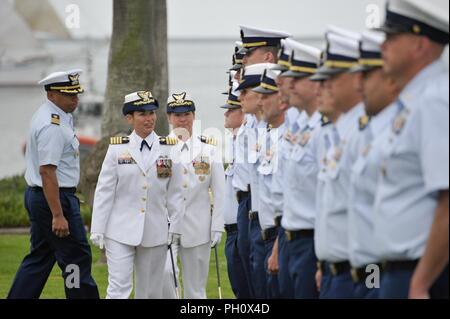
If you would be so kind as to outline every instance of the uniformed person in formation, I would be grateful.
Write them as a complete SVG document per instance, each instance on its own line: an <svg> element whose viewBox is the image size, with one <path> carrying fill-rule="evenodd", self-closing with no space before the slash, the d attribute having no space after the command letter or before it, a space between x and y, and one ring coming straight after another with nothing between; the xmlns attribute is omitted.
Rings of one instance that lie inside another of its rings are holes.
<svg viewBox="0 0 450 319"><path fill-rule="evenodd" d="M169 136L178 139L178 144L172 152L175 159L182 167L182 176L183 198L186 212L180 222L181 236L178 249L182 267L184 298L189 299L206 299L206 288L209 270L211 248L219 244L224 231L223 206L225 187L225 176L222 158L222 153L217 146L217 142L214 138L205 136L193 136L193 128L196 108L193 99L185 92L172 94L169 98L167 104L167 113L174 132ZM166 279L173 283L173 273L169 276L166 275ZM210 195L212 195L213 202L211 202ZM213 208L211 212L211 204Z"/></svg>
<svg viewBox="0 0 450 319"><path fill-rule="evenodd" d="M239 82L234 82L230 88L227 103L220 108L225 109L225 128L231 132L226 134L226 144L227 142L229 153L224 154L229 156L227 161L228 165L225 171L226 182L224 203L223 210L225 226L225 230L227 235L225 246L225 254L227 261L227 267L228 275L232 290L237 299L247 299L251 298L250 287L246 277L245 273L239 253L237 216L238 212L238 203L235 192L233 188L234 164L235 143L236 135L238 131L245 119L245 115L242 111L239 99L240 92L236 90Z"/></svg>
<svg viewBox="0 0 450 319"><path fill-rule="evenodd" d="M419 1L409 0L390 0L388 4L385 24L381 29L387 33L387 39L382 48L385 72L393 77L401 92L396 102L396 114L388 137L382 141L380 180L375 202L375 220L374 227L376 252L380 260L384 262L380 293L380 298L449 298L448 262L449 214L448 200L449 196L449 78L447 67L440 59L449 40L449 2L445 0Z"/></svg>
<svg viewBox="0 0 450 319"><path fill-rule="evenodd" d="M252 295L255 298L264 298L265 290L263 283L265 279L264 266L264 246L260 234L260 230L256 224L257 218L257 188L253 190L253 198L251 195L251 181L256 182L253 166L253 178L251 178L249 160L248 154L255 154L254 149L256 146L256 136L255 132L258 124L258 119L244 108L244 103L241 107L246 115L246 120L238 131L236 139L236 156L234 170L233 186L237 194L239 204L238 213L238 240L239 250L247 278L250 282ZM242 48L240 52L245 54L243 58L243 67L247 67L254 64L265 63L274 63L276 62L281 40L291 36L285 32L270 30L265 30L253 27L245 26L241 26L241 36ZM249 217L254 221L255 230L253 238L249 235ZM252 82L255 78L257 81L252 83L251 87L258 86L258 82L262 74L262 72L252 74ZM247 99L256 96L257 94L248 89ZM239 80L243 81L242 75L238 75ZM241 103L245 94L240 97ZM250 242L254 243L253 247Z"/></svg>
<svg viewBox="0 0 450 319"><path fill-rule="evenodd" d="M331 26L326 33L327 45L326 59L323 66L317 72L331 77L326 81L325 88L332 100L331 107L341 114L335 120L328 135L329 146L321 167L318 175L317 200L317 212L315 230L314 234L316 255L321 262L325 261L331 275L329 285L321 287L321 298L353 298L353 283L350 274L350 267L348 251L347 218L347 203L349 182L348 169L345 158L348 152L348 143L358 130L358 118L364 114L361 91L356 89L359 78L359 74L351 74L347 72L357 63L359 56L359 43L360 35L347 30Z"/></svg>
<svg viewBox="0 0 450 319"><path fill-rule="evenodd" d="M281 224L286 231L289 266L289 271L294 287L294 297L300 299L318 299L318 294L315 279L317 259L314 249L314 233L316 213L316 194L318 167L315 152L315 138L321 128L321 115L318 111L318 92L320 88L320 84L309 79L317 70L321 56L321 51L316 48L299 43L292 43L291 47L293 50L290 69L283 75L293 77L292 83L291 100L298 110L303 112L305 120L301 118L297 123L298 133L290 137L290 141L293 145L291 150L287 155L284 172L284 206Z"/></svg>
<svg viewBox="0 0 450 319"><path fill-rule="evenodd" d="M276 84L276 80L281 71L268 68L264 72L259 86L253 89L254 92L259 93L259 100L258 104L262 113L262 122L265 123L266 129L260 131L261 149L259 157L259 166L257 163L257 169L259 180L259 212L258 217L261 228L261 234L265 247L264 265L266 270L266 296L270 299L277 299L281 298L278 279L278 269L272 265L278 263L278 255L273 251L277 251L277 239L279 231L276 221L277 212L272 195L272 185L274 176L280 172L279 168L282 162L279 156L279 151L280 141L283 137L286 129L285 124L286 105L282 101L278 93L278 88Z"/></svg>
<svg viewBox="0 0 450 319"><path fill-rule="evenodd" d="M395 107L394 102L399 92L394 80L383 71L383 60L381 54L381 46L385 37L381 32L365 31L362 35L360 50L360 58L357 66L353 68L351 72L360 72L362 76L362 90L366 114L359 119L359 131L349 144L350 184L348 206L348 223L349 257L352 268L351 272L354 285L353 297L357 299L374 299L378 298L379 289L367 285L368 276L372 273L371 267L375 266L379 267L380 262L375 253L374 236L373 228L375 219L374 210L375 197L378 184L380 165L381 137L388 132L395 114Z"/></svg>
<svg viewBox="0 0 450 319"><path fill-rule="evenodd" d="M150 91L139 91L126 95L122 112L134 130L129 137L112 137L101 171L95 193L91 230L91 241L101 248L105 247L108 266L108 279L107 298L128 299L133 289L133 271L135 274L135 299L161 298L165 263L169 244L181 234L180 222L184 213L184 208L181 166L172 160L171 151L178 139L167 137L160 137L153 131L157 120L155 110L160 106ZM168 217L171 223L168 229Z"/></svg>
<svg viewBox="0 0 450 319"><path fill-rule="evenodd" d="M39 82L47 91L47 100L34 115L31 122L31 128L26 148L26 160L27 166L25 177L28 187L25 194L25 206L29 214L31 225L31 250L20 266L7 298L17 299L39 298L55 262L60 266L64 279L74 271L70 266L78 267L80 278L80 288L68 286L65 279L65 292L67 298L99 298L97 286L91 275L91 250L87 240L84 225L80 215L79 201L75 194L80 175L79 154L79 142L75 134L72 114L78 106L78 94L85 92L78 81L82 70L72 70L65 72L54 72Z"/></svg>

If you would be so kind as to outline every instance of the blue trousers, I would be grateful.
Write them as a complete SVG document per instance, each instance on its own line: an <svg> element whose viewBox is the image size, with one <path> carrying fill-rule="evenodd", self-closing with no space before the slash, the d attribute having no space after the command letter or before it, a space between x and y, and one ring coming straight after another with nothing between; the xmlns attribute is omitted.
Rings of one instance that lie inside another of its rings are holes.
<svg viewBox="0 0 450 319"><path fill-rule="evenodd" d="M79 288L64 285L66 297L70 299L99 299L98 287L91 275L91 265L92 261L91 250L87 240L84 226L80 213L79 201L75 194L66 192L60 192L60 199L64 216L68 220L70 235L61 239L52 232L52 215L43 192L28 188L25 194L25 207L28 212L31 224L31 247L30 252L23 260L17 272L7 298L12 299L26 299L39 298L56 261L62 272L65 284L67 277L71 281L75 273L69 265L76 265L79 270Z"/></svg>
<svg viewBox="0 0 450 319"><path fill-rule="evenodd" d="M257 299L266 299L267 297L266 269L265 264L266 250L264 242L261 235L261 228L258 219L253 219L250 223L250 251L251 273L252 283L254 291L254 297Z"/></svg>
<svg viewBox="0 0 450 319"><path fill-rule="evenodd" d="M315 276L317 269L317 259L314 248L314 238L299 238L299 239L288 241L289 259L289 271L294 284L295 298L298 299L319 299L319 293L316 286Z"/></svg>
<svg viewBox="0 0 450 319"><path fill-rule="evenodd" d="M265 257L265 264L264 262L266 273L266 295L268 299L280 299L280 294L278 276L277 274L273 274L269 273L268 266L268 260L270 257L272 253L273 247L275 243L276 237L275 238L265 241L266 256Z"/></svg>
<svg viewBox="0 0 450 319"><path fill-rule="evenodd" d="M281 227L279 228L278 243L278 261L279 265L278 280L280 292L280 298L287 299L294 299L294 287L293 282L289 273L289 258L288 245L284 229Z"/></svg>
<svg viewBox="0 0 450 319"><path fill-rule="evenodd" d="M237 299L250 299L251 297L249 283L246 277L245 278L245 273L241 258L240 259L238 248L238 231L227 233L227 237L225 245L225 253L227 261L228 275L233 292Z"/></svg>
<svg viewBox="0 0 450 319"><path fill-rule="evenodd" d="M354 285L353 298L356 299L378 299L380 289L378 288L367 288L365 282L361 282L359 283L355 283Z"/></svg>
<svg viewBox="0 0 450 319"><path fill-rule="evenodd" d="M247 282L248 287L249 285L250 293L251 297L254 298L254 289L251 274L250 251L250 236L249 232L250 226L248 215L249 211L250 211L251 199L250 195L243 195L240 202L239 201L237 220L238 228L237 243L238 253L240 257L243 270L244 271L243 276Z"/></svg>
<svg viewBox="0 0 450 319"><path fill-rule="evenodd" d="M323 267L320 288L319 298L322 299L331 299L331 287L332 275L328 265L326 262L321 262L323 263Z"/></svg>
<svg viewBox="0 0 450 319"><path fill-rule="evenodd" d="M379 296L380 299L407 299L409 294L410 282L414 272L414 270L398 270L394 271L386 271L382 273ZM449 299L449 271L448 264L444 270L432 286L429 292L432 299Z"/></svg>

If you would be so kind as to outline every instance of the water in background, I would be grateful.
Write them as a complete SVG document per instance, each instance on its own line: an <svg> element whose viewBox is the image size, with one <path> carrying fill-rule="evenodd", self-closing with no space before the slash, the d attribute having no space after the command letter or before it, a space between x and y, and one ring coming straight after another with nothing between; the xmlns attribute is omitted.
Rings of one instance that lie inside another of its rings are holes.
<svg viewBox="0 0 450 319"><path fill-rule="evenodd" d="M4 86L5 83L35 83L41 78L53 71L79 67L87 69L87 55L92 57L92 77L81 76L82 84L103 95L106 84L109 43L105 41L85 40L83 41L49 41L46 45L52 56L52 62L48 64L26 64L19 67L0 67L0 178L21 173L25 170L25 163L22 153L22 147L26 139L30 120L33 114L45 99L45 93L42 88L34 85L12 86ZM220 94L227 89L228 76L225 72L230 66L235 43L231 40L170 40L169 45L169 85L171 91L185 90L190 92L196 102L197 110L197 119L201 120L202 130L212 127L223 128L223 110L218 107L224 104L227 96ZM80 133L99 137L100 133L99 123L82 127L82 123L76 123ZM309 44L322 48L321 39L302 41ZM446 53L446 61L448 61L448 53Z"/></svg>

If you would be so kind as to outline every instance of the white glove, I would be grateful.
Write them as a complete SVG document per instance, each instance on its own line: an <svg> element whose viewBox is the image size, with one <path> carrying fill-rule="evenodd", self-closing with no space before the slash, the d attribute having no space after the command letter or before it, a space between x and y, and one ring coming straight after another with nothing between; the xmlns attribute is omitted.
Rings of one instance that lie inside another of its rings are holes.
<svg viewBox="0 0 450 319"><path fill-rule="evenodd" d="M214 231L212 231L211 236L211 248L213 248L217 245L220 244L222 236L222 232Z"/></svg>
<svg viewBox="0 0 450 319"><path fill-rule="evenodd" d="M168 246L172 245L173 244L180 244L181 235L179 234L173 233L169 233L168 240Z"/></svg>
<svg viewBox="0 0 450 319"><path fill-rule="evenodd" d="M100 248L102 250L104 247L104 235L99 233L92 233L90 237L91 242L96 246Z"/></svg>

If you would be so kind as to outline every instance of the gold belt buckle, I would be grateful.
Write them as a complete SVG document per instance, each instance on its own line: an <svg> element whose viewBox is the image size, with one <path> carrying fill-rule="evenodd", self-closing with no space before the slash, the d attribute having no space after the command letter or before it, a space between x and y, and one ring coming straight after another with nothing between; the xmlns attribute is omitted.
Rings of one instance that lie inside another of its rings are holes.
<svg viewBox="0 0 450 319"><path fill-rule="evenodd" d="M356 268L351 268L351 274L352 278L355 283L359 282L359 278L360 279L358 275L357 270Z"/></svg>
<svg viewBox="0 0 450 319"><path fill-rule="evenodd" d="M292 241L292 237L291 232L286 230L285 232L287 240L290 241Z"/></svg>
<svg viewBox="0 0 450 319"><path fill-rule="evenodd" d="M329 268L330 266L330 270L333 276L336 276L337 274L337 269L334 263L330 263Z"/></svg>

